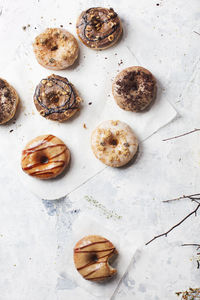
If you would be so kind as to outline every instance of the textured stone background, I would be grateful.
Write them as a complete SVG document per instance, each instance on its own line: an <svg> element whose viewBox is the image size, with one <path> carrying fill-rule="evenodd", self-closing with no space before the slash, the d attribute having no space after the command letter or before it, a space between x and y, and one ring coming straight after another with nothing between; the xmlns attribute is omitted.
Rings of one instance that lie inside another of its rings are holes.
<svg viewBox="0 0 200 300"><path fill-rule="evenodd" d="M199 184L200 178L200 145L198 132L183 138L163 143L162 139L200 127L199 109L200 81L200 59L199 55L200 37L196 32L200 32L200 5L199 0L184 1L178 0L173 1L165 0L156 1L142 0L95 1L75 0L71 7L71 1L51 0L30 1L20 0L0 1L0 55L1 77L8 62L25 55L26 46L45 25L54 26L62 25L74 33L75 19L83 8L100 5L111 6L120 13L124 24L127 46L129 46L140 64L159 76L163 90L178 113L178 118L140 145L139 155L134 165L120 170L106 169L66 197L57 201L47 201L37 198L24 188L16 177L12 175L12 170L0 156L1 211L0 222L0 299L9 300L46 299L50 300L75 299L95 299L64 274L58 274L56 268L63 246L67 244L71 237L73 220L79 215L86 211L110 229L125 237L141 241L141 246L124 279L112 299L162 300L177 299L175 292L190 287L198 287L200 274L196 265L195 248L181 248L181 243L199 243L199 216L190 218L166 238L161 238L145 248L144 244L156 234L162 233L180 220L196 206L189 201L185 200L171 204L162 203L163 200L186 194L200 192ZM25 32L21 27L29 25L31 26ZM72 15L68 14L73 5Z"/></svg>

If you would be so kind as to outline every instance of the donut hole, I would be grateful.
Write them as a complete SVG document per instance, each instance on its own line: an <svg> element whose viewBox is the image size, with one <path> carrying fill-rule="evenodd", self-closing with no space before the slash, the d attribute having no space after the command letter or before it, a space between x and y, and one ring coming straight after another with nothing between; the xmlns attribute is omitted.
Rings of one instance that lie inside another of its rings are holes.
<svg viewBox="0 0 200 300"><path fill-rule="evenodd" d="M109 144L113 146L117 146L118 144L118 140L117 139L112 137L109 141Z"/></svg>
<svg viewBox="0 0 200 300"><path fill-rule="evenodd" d="M94 262L97 262L98 260L98 258L96 254L94 253L92 254L91 255L90 260Z"/></svg>
<svg viewBox="0 0 200 300"><path fill-rule="evenodd" d="M49 160L47 156L43 155L40 157L40 163L45 164L49 162Z"/></svg>

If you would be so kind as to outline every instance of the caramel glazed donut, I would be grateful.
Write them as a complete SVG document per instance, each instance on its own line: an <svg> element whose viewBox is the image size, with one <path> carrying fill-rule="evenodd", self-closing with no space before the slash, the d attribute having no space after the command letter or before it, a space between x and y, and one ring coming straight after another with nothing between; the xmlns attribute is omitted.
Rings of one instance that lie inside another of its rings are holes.
<svg viewBox="0 0 200 300"><path fill-rule="evenodd" d="M42 135L30 141L26 146L22 153L21 163L22 169L25 172L29 175L42 179L48 179L53 178L59 175L66 167L69 163L70 159L70 152L64 142L55 136L51 135Z"/></svg>
<svg viewBox="0 0 200 300"><path fill-rule="evenodd" d="M61 122L66 120L73 116L78 110L80 102L82 101L78 94L77 90L74 87L66 78L53 74L45 79L41 80L36 89L34 95L34 101L36 108L43 117L53 120Z"/></svg>
<svg viewBox="0 0 200 300"><path fill-rule="evenodd" d="M77 21L77 25L76 26L77 30L77 34L80 40L87 46L96 50L101 49L105 49L115 44L120 37L122 33L122 25L120 19L117 14L112 8L108 9L99 7L94 7L96 8L91 8L81 13Z"/></svg>
<svg viewBox="0 0 200 300"><path fill-rule="evenodd" d="M138 112L142 111L148 107L156 97L156 80L152 73L146 69L142 67L137 66L133 66L125 69L120 72L116 77L113 83L112 88L112 92L115 100L118 105L124 110Z"/></svg>
<svg viewBox="0 0 200 300"><path fill-rule="evenodd" d="M79 49L78 43L75 37L70 33L64 29L56 28L47 28L44 32L37 36L33 44L34 53L39 64L46 68L53 70L60 70L65 69L72 65L78 57Z"/></svg>
<svg viewBox="0 0 200 300"><path fill-rule="evenodd" d="M138 141L135 135L130 127L126 123L119 121L108 120L103 122L93 131L91 139L91 144L93 152L97 158L107 165L113 167L120 167L126 164L133 158L137 151L138 147Z"/></svg>
<svg viewBox="0 0 200 300"><path fill-rule="evenodd" d="M0 79L0 124L2 124L6 123L11 119L13 118L16 112L17 106L19 101L19 97L17 93L13 87L5 80L4 79Z"/></svg>
<svg viewBox="0 0 200 300"><path fill-rule="evenodd" d="M75 266L77 270L85 279L93 281L101 281L109 278L116 274L117 270L113 268L108 264L111 262L111 259L114 259L118 253L116 249L110 241L103 237L96 235L91 235L83 238L75 244L74 253L74 260Z"/></svg>

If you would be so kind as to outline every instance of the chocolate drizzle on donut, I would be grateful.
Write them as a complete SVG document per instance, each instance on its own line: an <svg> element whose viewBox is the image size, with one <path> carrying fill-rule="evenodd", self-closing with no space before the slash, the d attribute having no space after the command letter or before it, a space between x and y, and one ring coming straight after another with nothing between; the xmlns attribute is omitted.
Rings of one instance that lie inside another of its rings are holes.
<svg viewBox="0 0 200 300"><path fill-rule="evenodd" d="M42 80L37 87L34 96L35 101L38 103L41 109L40 112L44 117L54 114L61 114L71 110L75 110L78 109L78 104L77 95L72 85L66 78L56 75L52 75L47 78Z"/></svg>
<svg viewBox="0 0 200 300"><path fill-rule="evenodd" d="M108 9L99 7L94 7L87 10L82 14L80 24L77 24L77 28L81 38L85 41L87 45L92 47L103 48L107 46L113 42L117 38L118 38L121 30L120 27L120 20L116 12L112 8Z"/></svg>
<svg viewBox="0 0 200 300"><path fill-rule="evenodd" d="M33 147L23 150L22 155L23 155L22 162L30 156L35 154L38 153L38 157L36 159L36 163L27 166L22 168L24 171L28 171L28 174L32 176L52 175L54 173L53 170L64 167L66 163L64 160L53 160L56 158L63 154L64 154L67 149L66 145L63 143L59 143L51 145L45 145L49 142L54 138L56 137L52 135L48 135L47 137L43 139L40 143ZM63 147L64 149L59 152L59 153L52 156L51 157L45 154L44 153L45 150L52 148L56 148L57 147ZM38 170L31 172L32 169L42 167L45 166L45 169L41 170Z"/></svg>
<svg viewBox="0 0 200 300"><path fill-rule="evenodd" d="M114 247L106 247L101 249L95 250L91 250L91 247L95 245L100 244L111 243L107 240L103 240L103 241L92 242L88 244L74 249L74 253L77 254L83 254L90 255L89 262L77 268L78 271L82 271L81 273L84 278L90 280L99 280L107 278L112 276L112 274L108 273L108 275L102 276L96 276L89 277L93 274L99 270L102 266L103 265L107 267L108 261L111 256L116 252L116 248ZM100 255L101 252L105 252L107 254ZM90 266L93 266L94 264L94 269L91 270ZM87 270L88 266L89 268L87 273ZM87 250L83 249L87 248Z"/></svg>

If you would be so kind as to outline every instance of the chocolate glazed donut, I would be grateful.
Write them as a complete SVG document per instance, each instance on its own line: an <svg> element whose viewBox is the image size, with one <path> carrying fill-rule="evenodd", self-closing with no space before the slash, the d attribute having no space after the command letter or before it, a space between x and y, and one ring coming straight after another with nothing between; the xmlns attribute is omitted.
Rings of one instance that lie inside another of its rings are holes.
<svg viewBox="0 0 200 300"><path fill-rule="evenodd" d="M87 46L96 50L101 49L105 49L111 46L117 42L122 33L122 27L120 19L117 14L112 8L108 9L99 7L94 7L96 8L91 8L83 12L78 19L77 24L77 33L81 41Z"/></svg>
<svg viewBox="0 0 200 300"><path fill-rule="evenodd" d="M70 82L66 78L53 74L46 78L42 80L36 88L34 96L34 102L37 109L42 116L48 119L60 121L61 122L66 120L72 116L79 108L79 104L81 100L76 90Z"/></svg>

